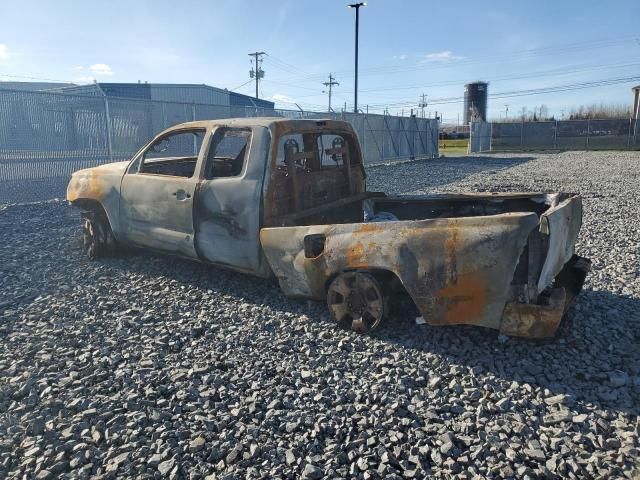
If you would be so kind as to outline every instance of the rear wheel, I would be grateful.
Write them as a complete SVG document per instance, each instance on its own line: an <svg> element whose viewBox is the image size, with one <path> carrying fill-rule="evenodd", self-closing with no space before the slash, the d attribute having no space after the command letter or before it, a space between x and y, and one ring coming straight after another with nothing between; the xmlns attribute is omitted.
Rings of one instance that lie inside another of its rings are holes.
<svg viewBox="0 0 640 480"><path fill-rule="evenodd" d="M112 248L114 243L114 238L110 226L106 217L95 212L84 212L82 215L82 242L83 250L90 260L93 260L107 255Z"/></svg>
<svg viewBox="0 0 640 480"><path fill-rule="evenodd" d="M345 272L340 274L330 283L327 294L327 303L333 317L340 325L361 333L365 333L378 327L386 314L386 302L380 284L372 275L362 272Z"/></svg>

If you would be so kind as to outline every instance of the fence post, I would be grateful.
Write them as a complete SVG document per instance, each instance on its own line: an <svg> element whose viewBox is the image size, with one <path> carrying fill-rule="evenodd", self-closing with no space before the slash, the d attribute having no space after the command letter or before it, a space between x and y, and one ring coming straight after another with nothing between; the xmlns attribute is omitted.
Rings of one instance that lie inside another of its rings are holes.
<svg viewBox="0 0 640 480"><path fill-rule="evenodd" d="M383 151L381 151L376 139L375 131L372 129L367 115L366 117L365 115L365 120L369 128L369 132L371 133L373 140L377 150L378 150L379 155L381 155L381 161L383 158ZM384 140L383 142L383 148L384 146Z"/></svg>
<svg viewBox="0 0 640 480"><path fill-rule="evenodd" d="M362 130L363 134L362 143L362 147L363 155L366 155L367 149L367 145L366 136L367 138L366 131L366 114L364 114L362 118L363 119L362 124Z"/></svg>
<svg viewBox="0 0 640 480"><path fill-rule="evenodd" d="M399 158L400 154L395 142L393 132L390 127L387 120L387 116L385 116L384 119L385 120L384 125L386 129L389 133L392 146L394 151L395 157L395 158Z"/></svg>
<svg viewBox="0 0 640 480"><path fill-rule="evenodd" d="M631 144L631 139L632 123L632 119L630 116L629 120L628 135L628 147L630 150Z"/></svg>
<svg viewBox="0 0 640 480"><path fill-rule="evenodd" d="M555 119L554 137L554 149L557 149L557 144L558 126L558 121L556 120Z"/></svg>
<svg viewBox="0 0 640 480"><path fill-rule="evenodd" d="M197 139L196 135L193 135L193 141L194 155L198 156L198 152ZM195 104L191 104L192 121L196 121L196 115Z"/></svg>
<svg viewBox="0 0 640 480"><path fill-rule="evenodd" d="M385 119L386 113L383 113L383 123L381 132L382 142L382 157L381 159L383 162L386 157L385 154L385 143L386 145L385 138L385 131L386 121Z"/></svg>
<svg viewBox="0 0 640 480"><path fill-rule="evenodd" d="M415 159L415 155L414 151L413 146L410 141L408 135L408 133L403 120L402 121L402 117L398 117L398 120L400 124L400 126L407 142L407 145L410 151L410 160L414 160Z"/></svg>
<svg viewBox="0 0 640 480"><path fill-rule="evenodd" d="M589 150L590 131L590 119L587 119L587 132L586 145L586 149Z"/></svg>
<svg viewBox="0 0 640 480"><path fill-rule="evenodd" d="M524 143L524 118L521 124L521 132L520 141L521 139L520 145L520 149L522 150Z"/></svg>
<svg viewBox="0 0 640 480"><path fill-rule="evenodd" d="M105 109L105 115L107 135L107 142L109 161L113 162L112 138L111 131L111 125L109 107L109 103L106 94L103 94L103 98Z"/></svg>
<svg viewBox="0 0 640 480"><path fill-rule="evenodd" d="M489 152L493 151L492 150L493 129L493 122L490 123L489 141Z"/></svg>

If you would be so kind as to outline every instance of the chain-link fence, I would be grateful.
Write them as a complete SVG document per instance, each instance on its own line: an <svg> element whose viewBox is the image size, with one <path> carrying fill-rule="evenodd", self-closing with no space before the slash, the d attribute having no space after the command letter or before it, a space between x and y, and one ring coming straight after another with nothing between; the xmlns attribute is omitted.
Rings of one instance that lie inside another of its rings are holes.
<svg viewBox="0 0 640 480"><path fill-rule="evenodd" d="M586 120L571 120L538 122L492 123L478 122L471 125L469 148L470 153L493 151L559 150L629 150L640 149L640 126L638 120L630 119L588 119Z"/></svg>
<svg viewBox="0 0 640 480"><path fill-rule="evenodd" d="M45 200L64 196L67 182L73 171L113 161L127 160L156 134L168 127L185 121L242 117L277 116L292 118L331 118L349 121L358 133L366 165L415 158L433 158L438 156L438 126L436 120L368 114L308 112L237 106L155 101L139 99L10 90L0 90L0 203Z"/></svg>

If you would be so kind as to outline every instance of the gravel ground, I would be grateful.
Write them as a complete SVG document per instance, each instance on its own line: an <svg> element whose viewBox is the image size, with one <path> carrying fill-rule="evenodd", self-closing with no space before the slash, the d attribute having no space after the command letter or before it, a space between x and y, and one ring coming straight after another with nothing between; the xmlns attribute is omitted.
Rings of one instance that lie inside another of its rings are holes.
<svg viewBox="0 0 640 480"><path fill-rule="evenodd" d="M323 304L288 300L274 283L149 253L131 253L91 263L80 254L78 213L61 202L0 207L0 477L21 478L306 478L475 478L638 478L640 383L640 292L639 271L640 221L639 153L569 153L542 155L512 155L444 159L370 168L369 189L396 192L483 190L565 190L584 194L585 219L577 251L593 260L593 270L577 306L573 329L564 339L541 343L503 337L482 328L417 326L408 318L391 322L370 338L334 328Z"/></svg>

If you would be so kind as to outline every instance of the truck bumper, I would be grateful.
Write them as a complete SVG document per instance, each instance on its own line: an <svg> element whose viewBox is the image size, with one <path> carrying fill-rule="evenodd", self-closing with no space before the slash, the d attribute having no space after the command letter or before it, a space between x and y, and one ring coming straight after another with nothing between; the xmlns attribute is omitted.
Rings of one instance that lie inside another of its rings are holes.
<svg viewBox="0 0 640 480"><path fill-rule="evenodd" d="M565 314L572 305L576 297L582 289L586 277L591 267L591 260L574 255L557 276L549 294L544 296L541 304L532 304L508 302L505 307L499 332L504 335L534 338L544 338L554 336Z"/></svg>

